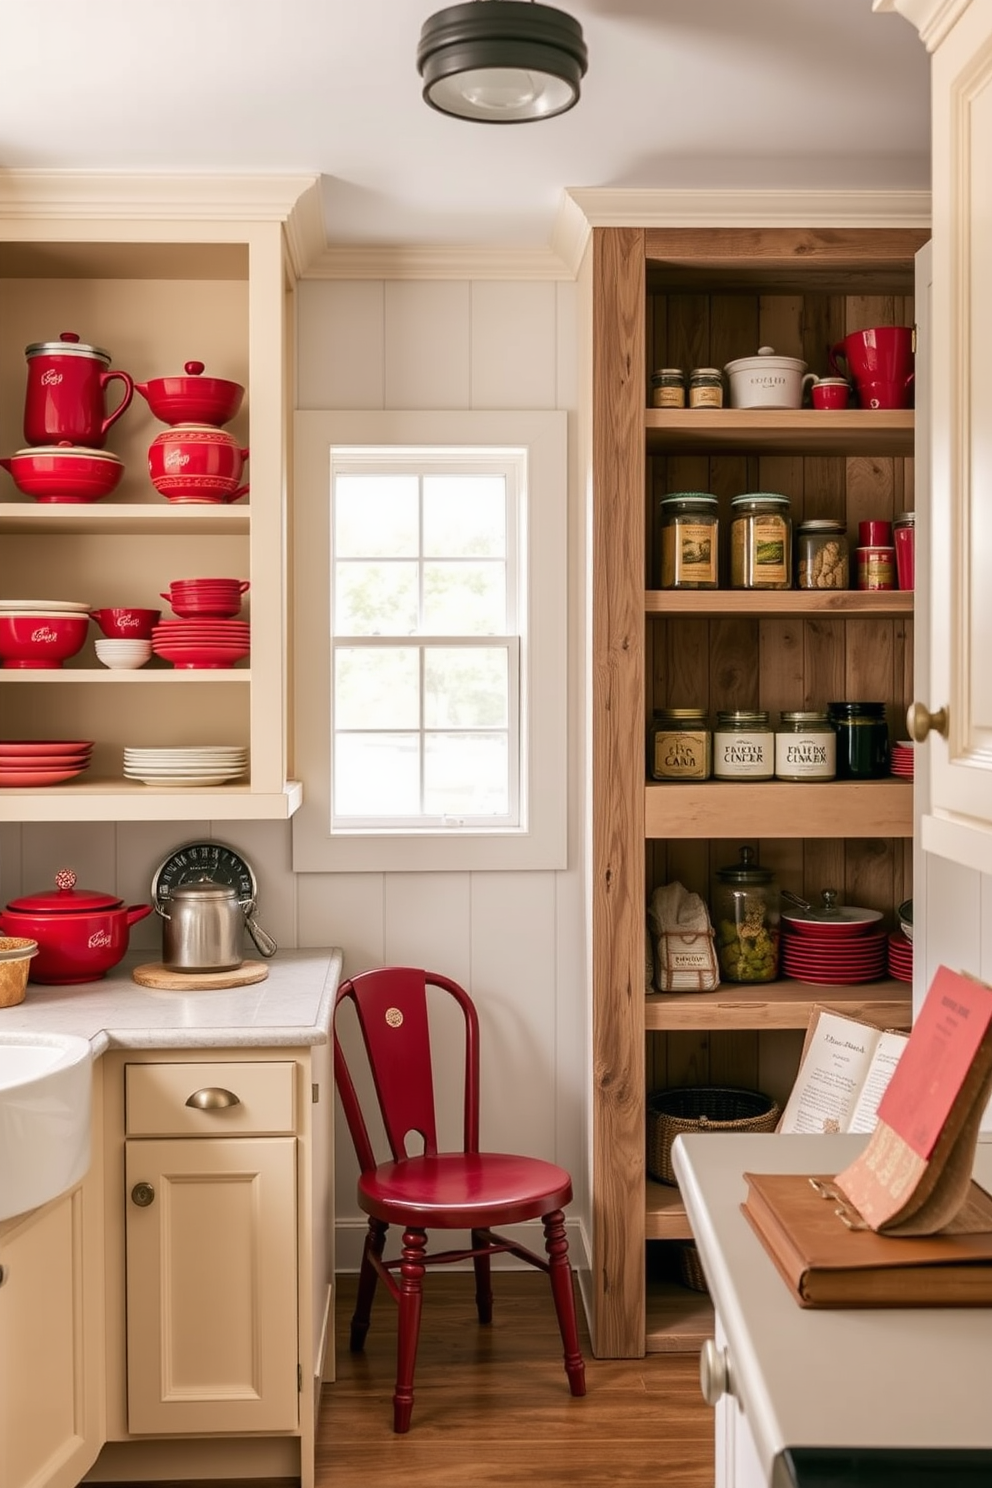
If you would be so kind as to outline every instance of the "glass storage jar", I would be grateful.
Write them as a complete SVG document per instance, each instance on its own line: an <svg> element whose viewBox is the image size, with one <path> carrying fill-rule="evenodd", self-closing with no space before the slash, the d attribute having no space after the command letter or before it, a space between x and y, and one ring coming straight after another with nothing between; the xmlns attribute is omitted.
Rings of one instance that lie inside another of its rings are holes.
<svg viewBox="0 0 992 1488"><path fill-rule="evenodd" d="M774 776L774 740L767 711L719 711L713 737L713 778L731 780L768 780Z"/></svg>
<svg viewBox="0 0 992 1488"><path fill-rule="evenodd" d="M789 589L792 583L792 534L789 498L781 494L760 492L737 495L731 502L732 517L731 534L731 587L747 589Z"/></svg>
<svg viewBox="0 0 992 1488"><path fill-rule="evenodd" d="M689 408L709 407L718 408L723 407L723 376L720 368L700 367L692 370L689 381Z"/></svg>
<svg viewBox="0 0 992 1488"><path fill-rule="evenodd" d="M681 368L661 368L653 373L650 380L651 386L651 405L659 408L684 408L686 403L686 378Z"/></svg>
<svg viewBox="0 0 992 1488"><path fill-rule="evenodd" d="M712 589L718 588L718 501L715 495L702 492L681 492L670 494L661 500L661 588Z"/></svg>
<svg viewBox="0 0 992 1488"><path fill-rule="evenodd" d="M757 864L755 850L747 845L740 848L739 862L718 869L713 893L712 920L715 928L721 975L731 982L758 983L774 980L779 972L780 897L778 884L771 870L762 868Z"/></svg>
<svg viewBox="0 0 992 1488"><path fill-rule="evenodd" d="M781 711L779 728L775 735L775 774L778 779L789 781L832 781L836 774L836 730L825 711Z"/></svg>
<svg viewBox="0 0 992 1488"><path fill-rule="evenodd" d="M849 547L846 529L842 523L828 519L812 519L799 524L796 537L797 588L802 589L846 589L850 586Z"/></svg>
<svg viewBox="0 0 992 1488"><path fill-rule="evenodd" d="M827 711L837 733L836 756L837 779L878 779L888 775L890 755L885 703L879 702L831 702Z"/></svg>
<svg viewBox="0 0 992 1488"><path fill-rule="evenodd" d="M649 775L656 780L704 780L709 778L711 771L712 736L705 709L672 708L654 711L650 732L649 757Z"/></svg>

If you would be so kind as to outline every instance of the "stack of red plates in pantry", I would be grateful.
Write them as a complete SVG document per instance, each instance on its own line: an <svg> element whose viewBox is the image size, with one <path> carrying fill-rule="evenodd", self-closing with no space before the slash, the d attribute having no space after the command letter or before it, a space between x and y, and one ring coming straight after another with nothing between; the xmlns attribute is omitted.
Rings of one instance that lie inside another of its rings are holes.
<svg viewBox="0 0 992 1488"><path fill-rule="evenodd" d="M912 741L897 741L892 745L890 766L891 772L894 776L911 780L914 776L914 747Z"/></svg>
<svg viewBox="0 0 992 1488"><path fill-rule="evenodd" d="M826 984L847 985L878 979L886 975L888 938L887 931L873 929L864 933L837 936L829 932L823 936L808 932L796 934L783 930L780 943L781 969L784 975L801 981Z"/></svg>
<svg viewBox="0 0 992 1488"><path fill-rule="evenodd" d="M175 667L190 669L230 667L250 653L250 622L229 618L187 618L163 621L152 629L152 647L154 654L172 663Z"/></svg>
<svg viewBox="0 0 992 1488"><path fill-rule="evenodd" d="M890 933L888 937L887 962L889 975L904 982L912 982L913 970L913 943L900 928Z"/></svg>
<svg viewBox="0 0 992 1488"><path fill-rule="evenodd" d="M35 788L58 784L79 775L89 767L93 741L10 741L0 742L0 788Z"/></svg>

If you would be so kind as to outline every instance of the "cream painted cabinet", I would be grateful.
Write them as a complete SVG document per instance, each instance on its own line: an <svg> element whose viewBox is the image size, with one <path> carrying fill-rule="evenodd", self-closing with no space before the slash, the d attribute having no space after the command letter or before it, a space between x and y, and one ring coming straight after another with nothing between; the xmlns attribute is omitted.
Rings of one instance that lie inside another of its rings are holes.
<svg viewBox="0 0 992 1488"><path fill-rule="evenodd" d="M133 1065L126 1070L125 1221L127 1265L127 1423L131 1433L293 1431L298 1424L300 1379L297 1319L297 1220L295 1110L295 1063L207 1065Z"/></svg>
<svg viewBox="0 0 992 1488"><path fill-rule="evenodd" d="M38 502L20 493L7 471L0 471L0 598L145 607L175 618L161 595L175 578L225 576L250 581L242 614L251 623L251 656L228 668L180 671L157 657L136 671L106 670L94 654L95 623L81 652L54 670L0 668L0 739L92 740L92 762L87 772L52 789L6 788L0 800L0 820L197 820L289 817L301 796L290 775L286 725L286 544L287 426L292 400L289 372L296 273L290 217L317 190L311 178L114 179L7 172L0 184L0 455L24 448L25 347L69 332L109 352L112 366L140 381L182 373L187 360L201 360L208 374L244 384L246 400L228 430L247 451L248 496L228 505L172 503L155 490L148 473L148 446L164 428L139 393L108 433L107 447L125 467L118 489L95 503ZM234 783L160 787L124 776L124 748L232 744L250 750L250 778ZM114 406L119 387L110 385L107 404Z"/></svg>
<svg viewBox="0 0 992 1488"><path fill-rule="evenodd" d="M93 1357L88 1289L97 1283L89 1237L84 1235L84 1187L78 1186L47 1205L0 1227L0 1482L4 1488L73 1488L93 1463L101 1446L102 1354Z"/></svg>
<svg viewBox="0 0 992 1488"><path fill-rule="evenodd" d="M922 848L987 873L992 871L992 675L988 663L988 644L992 629L992 421L992 287L986 267L992 258L992 184L988 164L992 141L992 0L895 0L894 6L916 24L932 56L932 194L933 200L931 441L930 695L920 699L919 733L932 720L928 741L930 806L921 821Z"/></svg>

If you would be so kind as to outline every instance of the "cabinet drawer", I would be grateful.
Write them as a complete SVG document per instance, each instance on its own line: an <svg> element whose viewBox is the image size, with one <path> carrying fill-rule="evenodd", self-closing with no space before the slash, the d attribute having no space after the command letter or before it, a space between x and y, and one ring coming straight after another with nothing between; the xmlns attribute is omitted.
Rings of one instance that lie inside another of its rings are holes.
<svg viewBox="0 0 992 1488"><path fill-rule="evenodd" d="M216 1136L221 1134L290 1133L295 1132L295 1062L246 1062L134 1064L125 1067L125 1112L127 1136Z"/></svg>

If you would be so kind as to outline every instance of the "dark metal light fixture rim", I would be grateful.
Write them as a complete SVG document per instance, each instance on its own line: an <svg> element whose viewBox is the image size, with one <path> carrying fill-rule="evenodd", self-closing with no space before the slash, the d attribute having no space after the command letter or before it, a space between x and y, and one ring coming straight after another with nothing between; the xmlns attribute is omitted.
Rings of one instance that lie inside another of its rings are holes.
<svg viewBox="0 0 992 1488"><path fill-rule="evenodd" d="M417 56L418 69L423 73L425 65L435 52L453 46L526 43L544 45L578 65L580 79L587 71L588 55L580 24L566 13L549 6L524 0L469 0L437 12L423 24Z"/></svg>

